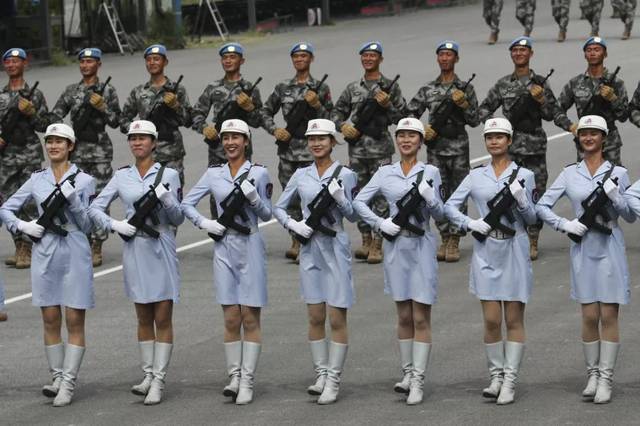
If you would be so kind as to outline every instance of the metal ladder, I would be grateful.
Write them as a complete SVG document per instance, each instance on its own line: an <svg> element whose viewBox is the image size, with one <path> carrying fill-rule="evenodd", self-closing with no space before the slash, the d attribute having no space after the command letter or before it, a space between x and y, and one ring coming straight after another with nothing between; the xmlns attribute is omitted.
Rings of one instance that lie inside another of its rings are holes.
<svg viewBox="0 0 640 426"><path fill-rule="evenodd" d="M99 15L103 13L108 21L119 50L122 56L127 51L132 55L134 52L129 41L129 37L125 31L116 9L112 1L103 1L99 8Z"/></svg>
<svg viewBox="0 0 640 426"><path fill-rule="evenodd" d="M201 38L206 18L206 12L204 9L205 4L215 24L222 41L226 41L229 33L225 23L215 1L216 0L200 0L197 19L198 25L197 24L198 39Z"/></svg>

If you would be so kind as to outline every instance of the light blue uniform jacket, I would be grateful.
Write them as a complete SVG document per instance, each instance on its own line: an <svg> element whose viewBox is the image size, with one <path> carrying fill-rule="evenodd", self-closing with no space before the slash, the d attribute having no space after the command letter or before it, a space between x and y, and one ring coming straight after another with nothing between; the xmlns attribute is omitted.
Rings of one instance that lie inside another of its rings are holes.
<svg viewBox="0 0 640 426"><path fill-rule="evenodd" d="M352 222L356 221L358 217L352 206L352 195L357 185L357 175L351 170L343 166L337 178L341 182L346 198L345 204L334 206L330 213L336 223L332 225L323 218L323 224L337 231L336 238L315 231L308 243L301 246L300 255L300 289L303 300L309 304L324 303L341 308L350 308L355 300L355 294L351 266L351 248L349 238L343 227L343 217ZM308 206L325 185L329 184L339 162L335 161L320 177L315 164L298 169L291 178L275 206L274 215L284 227L289 217L286 210L293 197L297 194L301 197L303 217L306 221L310 214Z"/></svg>
<svg viewBox="0 0 640 426"><path fill-rule="evenodd" d="M412 217L410 222L426 230L422 237L402 231L392 243L385 239L383 244L384 256L384 271L385 293L390 294L395 301L405 301L410 300L431 305L437 301L438 271L436 256L436 240L429 226L430 216L437 220L443 220L444 210L440 192L441 178L437 168L419 161L405 177L399 162L380 167L365 187L360 190L353 203L355 209L360 216L377 231L384 218L376 215L368 206L369 201L377 194L384 196L390 206L390 217L394 217L398 210L396 204L412 187L420 171L424 170L423 180L432 180L436 196L435 204L431 207L424 206L421 210L426 222L420 224Z"/></svg>
<svg viewBox="0 0 640 426"><path fill-rule="evenodd" d="M535 187L534 175L529 169L520 168L517 175L517 181L523 180L528 200L528 206L524 209L519 208L516 203L512 211L515 222L511 224L505 216L501 217L501 223L516 231L516 235L512 238L498 239L496 234L487 236L484 242L480 242L473 238L473 251L470 268L469 290L481 300L518 301L527 303L531 293L533 279L532 268L529 252L529 242L526 226L536 223L537 219L532 194ZM445 204L445 213L449 220L460 228L468 230L467 225L471 218L462 213L459 209L469 197L473 200L480 217L484 218L489 212L488 202L507 185L511 176L517 166L513 161L501 175L497 177L491 164L472 169Z"/></svg>
<svg viewBox="0 0 640 426"><path fill-rule="evenodd" d="M251 228L253 233L245 235L229 229L222 239L214 244L213 267L213 280L216 292L216 300L222 305L242 305L256 307L265 307L268 301L267 286L266 250L264 239L258 229L258 220L267 221L271 219L272 212L271 199L272 185L266 168L246 161L232 178L228 163L210 167L186 196L182 204L182 208L186 217L198 227L205 217L197 211L196 206L200 200L210 194L215 197L218 217L222 214L223 210L220 204L234 188L234 182L248 170L247 180L253 180L260 198L255 206L245 204L245 211L249 219L246 223L236 216L236 222Z"/></svg>
<svg viewBox="0 0 640 426"><path fill-rule="evenodd" d="M41 240L33 245L31 262L32 302L34 306L65 306L77 309L89 309L95 307L93 283L93 272L90 246L86 234L91 234L92 224L87 212L89 203L95 192L95 179L81 171L75 178L75 186L78 196L73 204L65 206L64 212L68 222L65 226L69 234L65 237L46 231ZM15 214L27 202L32 200L37 204L39 216L44 212L41 204L55 190L56 180L50 167L33 173L29 179L6 201L0 210L0 218L12 233L17 232L18 219ZM79 169L73 164L62 178L61 182Z"/></svg>
<svg viewBox="0 0 640 426"><path fill-rule="evenodd" d="M608 203L608 210L612 220L611 226L613 231L611 237L594 230L587 231L580 244L571 242L570 254L571 264L571 297L582 304L597 302L627 304L630 300L629 274L623 234L617 222L619 215L629 222L635 221L635 216L624 197L620 197L616 204ZM551 210L557 201L563 196L567 196L572 205L575 216L579 218L584 212L581 202L593 191L612 165L607 160L600 166L593 177L583 161L565 168L537 204L537 212L539 217L558 231L561 225L566 219L559 216ZM611 177L618 177L619 190L622 194L630 184L626 168L615 167Z"/></svg>
<svg viewBox="0 0 640 426"><path fill-rule="evenodd" d="M147 224L157 229L161 236L155 239L140 231L131 239L123 244L123 268L125 292L128 298L135 303L144 304L168 300L178 303L180 291L180 276L175 237L177 228L184 220L179 200L181 189L178 172L170 168L164 168L161 184L168 184L171 194L166 204L160 203L156 211L159 223L158 227L152 224L151 220L147 218ZM157 174L161 167L160 163L155 163L142 178L136 166L127 166L119 169L91 205L89 213L98 227L106 231L111 231L111 217L104 212L116 198L120 199L126 210L126 219L132 217L135 212L134 203L146 193L155 182Z"/></svg>

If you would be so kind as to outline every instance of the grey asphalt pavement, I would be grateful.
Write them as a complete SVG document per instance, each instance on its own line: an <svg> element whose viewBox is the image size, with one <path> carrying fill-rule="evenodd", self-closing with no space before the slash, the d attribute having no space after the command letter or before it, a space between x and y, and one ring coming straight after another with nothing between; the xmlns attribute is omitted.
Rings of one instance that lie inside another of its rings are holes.
<svg viewBox="0 0 640 426"><path fill-rule="evenodd" d="M382 267L354 262L357 302L349 313L350 347L338 404L321 408L304 391L314 377L307 344L305 308L298 295L298 268L282 256L289 243L288 235L275 223L262 227L267 242L270 305L263 312L264 347L258 368L255 401L249 406L237 407L220 394L226 380L223 354L221 309L214 302L211 275L211 245L203 233L187 222L178 232L182 280L181 303L175 307L175 350L167 378L166 399L160 406L147 407L128 390L140 377L133 305L124 297L121 271L109 271L121 264L121 240L113 237L105 245L105 265L95 270L100 276L95 279L97 307L87 314L87 351L72 406L56 410L39 390L48 379L39 310L31 306L29 298L8 304L9 321L0 325L0 424L160 424L494 424L639 424L637 402L640 397L640 373L636 365L639 346L640 313L635 301L621 309L622 348L616 373L613 403L602 407L580 401L585 378L580 341L580 307L569 299L568 238L546 227L541 235L541 257L534 265L535 280L533 296L526 312L527 344L515 405L499 407L482 399L481 390L488 381L483 348L480 304L467 289L470 237L462 242L462 260L455 264L440 264L440 295L433 312L433 354L428 374L424 404L409 408L391 388L400 375L393 302L383 294ZM328 73L335 100L347 83L362 75L356 49L367 39L381 39L385 49L383 72L390 77L400 72L402 93L408 98L437 73L433 48L440 39L455 38L462 46L458 74L465 79L473 72L478 74L474 84L481 100L496 79L512 70L507 43L522 32L514 16L514 2L508 1L503 10L501 39L495 47L485 44L489 31L481 17L481 4L445 9L422 10L392 17L343 21L327 28L302 28L268 37L248 45L244 75L251 80L264 76L260 89L266 99L276 82L292 74L288 51L293 41L311 40L317 48L314 75ZM547 3L539 2L536 20L533 68L544 75L552 66L556 71L550 82L557 95L563 84L585 68L581 47L588 30L587 22L578 20L577 2L573 2L567 43L555 43L557 28ZM191 101L195 102L207 82L221 75L217 53L212 48L170 52L169 74L174 77L182 73ZM640 68L639 38L620 42L621 21L603 18L601 35L609 39L609 67L620 65L630 93L635 89ZM133 56L105 56L101 76L111 75L122 102L133 86L147 79L140 52ZM37 68L28 72L29 81L39 80L51 107L65 85L80 78L75 65L59 68ZM185 130L187 190L206 168L206 146L194 132ZM550 182L565 165L575 160L573 144L567 136L554 136L548 147ZM625 144L623 160L634 182L640 175L638 129L627 123L619 127ZM640 227L624 224L632 282L632 297L639 290ZM267 166L276 183L277 164L273 139L262 130L255 132L255 160ZM4 269L7 300L30 292L29 272ZM124 137L112 130L116 151L115 168L131 161ZM479 129L472 129L472 159L485 155ZM0 234L0 259L6 258L13 248L6 231ZM336 158L347 163L345 146L336 150ZM570 217L569 203L561 203L556 210ZM548 136L558 135L563 131L547 123ZM348 225L354 244L359 242L355 226ZM122 214L120 207L113 208L114 217Z"/></svg>

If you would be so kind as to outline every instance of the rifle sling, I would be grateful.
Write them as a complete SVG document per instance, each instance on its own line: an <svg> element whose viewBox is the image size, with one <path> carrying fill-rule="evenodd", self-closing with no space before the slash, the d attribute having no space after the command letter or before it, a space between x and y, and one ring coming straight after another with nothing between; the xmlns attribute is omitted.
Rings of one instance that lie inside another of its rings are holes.
<svg viewBox="0 0 640 426"><path fill-rule="evenodd" d="M166 167L163 165L162 165L157 174L153 185L155 189L161 183L164 171Z"/></svg>
<svg viewBox="0 0 640 426"><path fill-rule="evenodd" d="M511 185L516 179L519 171L521 167L519 166L517 166L517 167L512 173L509 179L508 184Z"/></svg>

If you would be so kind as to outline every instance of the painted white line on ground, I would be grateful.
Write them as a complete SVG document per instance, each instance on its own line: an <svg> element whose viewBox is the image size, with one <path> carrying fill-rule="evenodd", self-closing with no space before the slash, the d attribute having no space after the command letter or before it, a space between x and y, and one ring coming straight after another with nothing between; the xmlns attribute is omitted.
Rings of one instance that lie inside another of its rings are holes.
<svg viewBox="0 0 640 426"><path fill-rule="evenodd" d="M178 253L189 250L204 245L214 242L209 238L206 239L191 243L177 248ZM94 273L94 278L97 278L117 272L123 269L123 265L117 266ZM10 304L24 300L32 297L32 293L28 293L5 300L5 304ZM491 158L490 155L487 155L475 158L470 161L470 165L473 167ZM563 132L551 136L547 138L548 141L552 141L571 134L568 132ZM274 218L257 226L262 227L267 226L277 222Z"/></svg>

